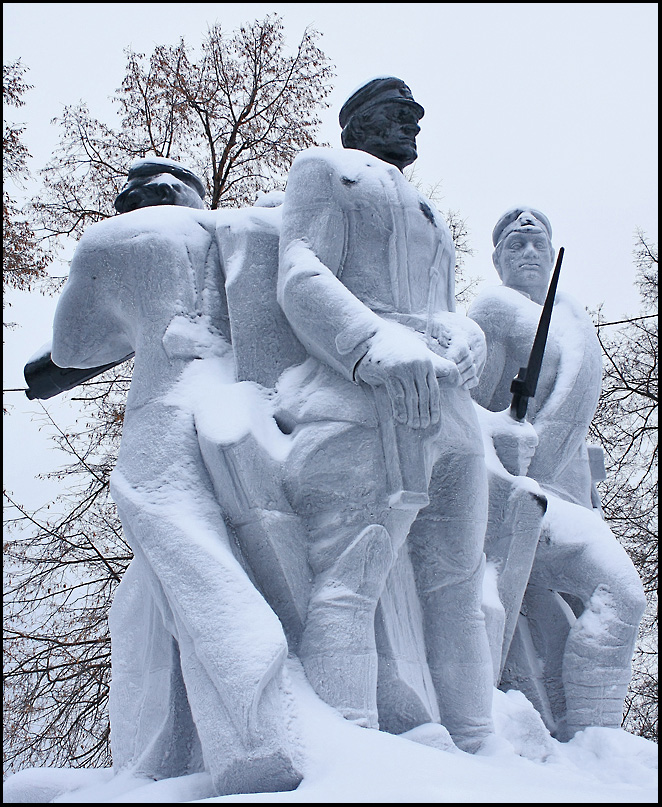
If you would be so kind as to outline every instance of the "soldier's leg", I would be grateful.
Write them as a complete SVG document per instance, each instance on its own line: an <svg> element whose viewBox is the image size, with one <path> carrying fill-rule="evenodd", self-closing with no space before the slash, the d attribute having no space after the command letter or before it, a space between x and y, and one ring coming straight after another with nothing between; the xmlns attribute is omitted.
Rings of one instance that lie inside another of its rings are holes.
<svg viewBox="0 0 662 807"><path fill-rule="evenodd" d="M569 739L578 731L590 726L620 727L624 700L631 677L631 662L639 624L646 604L641 581L629 557L599 515L585 508L550 497L545 525L532 570L530 585L533 591L554 591L569 595L578 603L576 620L569 617L570 624L561 659L556 659L556 668L560 669L566 712L556 732L559 739ZM553 669L555 659L549 659L546 667ZM531 620L535 613L533 600Z"/></svg>
<svg viewBox="0 0 662 807"><path fill-rule="evenodd" d="M171 682L171 688L141 693L134 689L128 698L143 697L150 705L156 697L185 696L201 747L205 770L210 773L216 794L295 789L301 778L294 766L295 739L292 735L291 697L283 675L288 646L278 620L232 554L221 513L208 492L203 474L194 475L186 465L178 466L181 489L154 487L132 485L117 467L112 476L112 493L134 553L142 558L140 586L148 586L162 618L162 631L175 639L161 653L168 665L175 663L165 650L176 651L178 664L171 676L169 666L159 678ZM171 749L177 750L179 739L168 735L180 725L179 700L161 710L170 722L152 733L162 744L162 756ZM144 732L142 747L136 746L136 753L151 758L150 735ZM141 686L153 684L153 680L141 680Z"/></svg>
<svg viewBox="0 0 662 807"><path fill-rule="evenodd" d="M132 773L157 779L177 777L205 770L211 774L215 795L295 789L302 777L293 769L291 756L278 741L283 723L292 717L276 707L288 687L277 673L265 685L254 705L257 718L253 727L237 726L243 720L230 712L218 694L218 688L199 659L197 651L188 629L171 611L164 592L138 549L114 600L110 619L113 642L113 677L110 702L112 729L113 766L116 772L126 769ZM205 742L203 750L198 730Z"/></svg>
<svg viewBox="0 0 662 807"><path fill-rule="evenodd" d="M192 718L181 671L178 646L161 613L164 603L159 603L160 592L144 559L138 553L132 561L116 591L109 617L112 646L112 677L109 701L113 766L116 772L124 770L157 779L175 777L204 770L199 738Z"/></svg>
<svg viewBox="0 0 662 807"><path fill-rule="evenodd" d="M346 718L364 726L378 727L376 694L378 665L374 623L375 610L389 572L414 514L392 514L386 505L388 498L378 431L345 423L319 423L299 428L287 465L286 490L296 511L305 519L310 537L309 561L315 576L308 613L299 652L307 676L320 697L340 711Z"/></svg>
<svg viewBox="0 0 662 807"><path fill-rule="evenodd" d="M447 727L455 743L464 750L474 752L493 732L492 716L493 671L483 612L481 608L484 561L483 547L487 517L488 490L482 443L473 412L461 401L459 410L446 405L442 433L444 441L432 473L430 488L430 505L420 512L411 529L408 541L423 611L428 660L437 695L442 724Z"/></svg>

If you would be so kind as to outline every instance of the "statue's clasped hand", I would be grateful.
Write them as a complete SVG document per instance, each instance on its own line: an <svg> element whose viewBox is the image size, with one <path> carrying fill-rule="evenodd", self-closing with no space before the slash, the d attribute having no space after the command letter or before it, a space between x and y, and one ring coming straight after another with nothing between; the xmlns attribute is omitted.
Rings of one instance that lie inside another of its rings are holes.
<svg viewBox="0 0 662 807"><path fill-rule="evenodd" d="M538 443L538 436L532 424L527 421L515 421L508 410L494 414L492 429L492 441L499 460L508 473L515 475L526 475Z"/></svg>
<svg viewBox="0 0 662 807"><path fill-rule="evenodd" d="M453 339L445 354L446 359L453 362L457 368L460 376L462 388L468 390L476 386L479 382L479 374L473 353L465 340Z"/></svg>
<svg viewBox="0 0 662 807"><path fill-rule="evenodd" d="M477 351L471 347L467 339L460 332L452 334L450 330L445 324L438 321L432 321L426 333L426 341L430 349L438 355L454 363L459 371L462 388L468 390L474 387L479 383L480 369L477 359L482 363L483 355L477 355Z"/></svg>
<svg viewBox="0 0 662 807"><path fill-rule="evenodd" d="M373 337L367 352L358 365L355 373L359 379L373 387L385 387L391 403L393 415L396 421L416 429L422 429L438 424L441 416L440 387L459 387L462 382L460 371L455 363L432 352L426 345L421 335L400 327L394 338L384 338L384 334Z"/></svg>

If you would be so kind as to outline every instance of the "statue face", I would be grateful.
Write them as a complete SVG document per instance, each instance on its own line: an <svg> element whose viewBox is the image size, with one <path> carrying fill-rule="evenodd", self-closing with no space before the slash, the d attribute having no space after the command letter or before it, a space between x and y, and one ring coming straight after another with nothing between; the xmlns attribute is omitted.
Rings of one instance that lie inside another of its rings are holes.
<svg viewBox="0 0 662 807"><path fill-rule="evenodd" d="M550 242L544 233L513 232L505 238L499 257L499 273L504 285L525 293L533 299L540 302L541 289L543 301L552 269L553 252Z"/></svg>
<svg viewBox="0 0 662 807"><path fill-rule="evenodd" d="M367 111L362 127L363 141L360 148L376 157L394 165L401 169L415 161L417 157L416 137L420 130L417 113L413 107L407 104L396 102L386 102Z"/></svg>
<svg viewBox="0 0 662 807"><path fill-rule="evenodd" d="M126 202L126 212L150 206L171 205L203 209L203 203L197 192L186 183L169 173L156 174L143 184L136 187L127 193Z"/></svg>

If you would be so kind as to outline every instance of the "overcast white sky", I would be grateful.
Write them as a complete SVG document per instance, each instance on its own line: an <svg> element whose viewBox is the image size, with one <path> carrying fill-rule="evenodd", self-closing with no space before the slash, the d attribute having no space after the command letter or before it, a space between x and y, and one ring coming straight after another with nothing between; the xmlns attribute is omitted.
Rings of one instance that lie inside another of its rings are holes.
<svg viewBox="0 0 662 807"><path fill-rule="evenodd" d="M419 140L418 175L424 184L441 183L440 210L455 209L466 219L475 256L466 262L468 271L496 283L491 261L491 230L503 211L522 202L544 211L552 222L555 246L567 249L560 285L592 309L604 301L606 315L614 319L638 310L632 263L633 235L638 226L657 241L657 3L310 3L165 3L4 3L4 63L20 57L30 69L27 79L35 88L25 95L26 106L9 114L12 121L26 123L25 141L33 155L31 167L34 173L48 160L58 132L49 122L67 104L86 100L93 115L113 121L109 97L123 80L126 47L149 53L156 44L175 44L180 36L196 46L209 25L217 21L230 30L274 11L283 17L288 45L294 47L309 24L323 33L320 45L337 69L330 109L323 114L322 139L339 147L338 109L352 90L365 79L388 72L404 79L426 111ZM14 304L9 314L29 327L7 341L8 366L4 387L22 385L22 364L49 336L52 307L48 301Z"/></svg>
<svg viewBox="0 0 662 807"><path fill-rule="evenodd" d="M657 238L657 3L408 3L104 4L4 3L4 62L19 57L31 69L27 79L35 86L16 115L27 124L26 140L33 154L35 171L48 159L58 131L49 122L66 105L84 98L98 117L113 115L108 98L120 84L124 73L124 47L150 53L156 43L175 43L180 36L197 45L208 25L218 21L229 29L275 11L283 16L288 44L295 46L307 24L322 32L321 46L336 67L335 89L323 123L323 139L339 147L338 107L363 79L388 72L403 77L426 110L419 139L418 174L426 185L441 181L441 210L453 208L466 217L475 254L468 269L493 281L490 233L501 212L522 202L540 208L552 221L555 245L567 248L561 285L573 290L586 305L593 306L604 300L614 316L636 309L637 299L631 292L631 257L633 230L638 226Z"/></svg>

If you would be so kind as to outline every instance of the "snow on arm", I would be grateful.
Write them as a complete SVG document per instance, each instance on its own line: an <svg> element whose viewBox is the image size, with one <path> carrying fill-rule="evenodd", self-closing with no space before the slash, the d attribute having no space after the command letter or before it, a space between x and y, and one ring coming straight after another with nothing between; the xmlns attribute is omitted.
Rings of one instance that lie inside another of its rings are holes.
<svg viewBox="0 0 662 807"><path fill-rule="evenodd" d="M366 341L380 329L381 319L350 292L339 279L347 243L347 217L341 201L342 163L329 149L310 149L295 160L289 175L282 218L278 299L295 333L310 354L319 358L347 378L352 379L355 367L367 350Z"/></svg>
<svg viewBox="0 0 662 807"><path fill-rule="evenodd" d="M501 380L505 370L507 350L505 336L507 332L509 317L509 312L500 297L487 292L477 298L468 310L468 317L476 323L484 334L486 355L478 385L471 392L472 398L481 406L488 410L492 409L491 403L498 384Z"/></svg>
<svg viewBox="0 0 662 807"><path fill-rule="evenodd" d="M54 321L53 360L64 367L91 367L120 360L138 349L138 342L160 340L171 319L178 314L200 316L208 311L218 319L220 294L216 284L208 285L210 278L202 275L207 271L215 225L214 212L176 206L157 206L132 211L92 225L80 240L71 265L70 274L60 299Z"/></svg>
<svg viewBox="0 0 662 807"><path fill-rule="evenodd" d="M71 264L69 276L57 305L54 320L52 351L52 359L58 366L88 368L120 360L135 351L129 323L120 306L120 289L122 282L122 266L113 258L112 243L108 241L105 222L91 227L83 236L77 248Z"/></svg>
<svg viewBox="0 0 662 807"><path fill-rule="evenodd" d="M583 448L591 421L595 412L600 394L602 369L600 349L591 320L577 302L566 296L558 294L550 328L550 337L554 339L559 349L560 360L552 392L536 413L534 424L539 437L539 443L530 468L530 475L551 482L558 477Z"/></svg>

